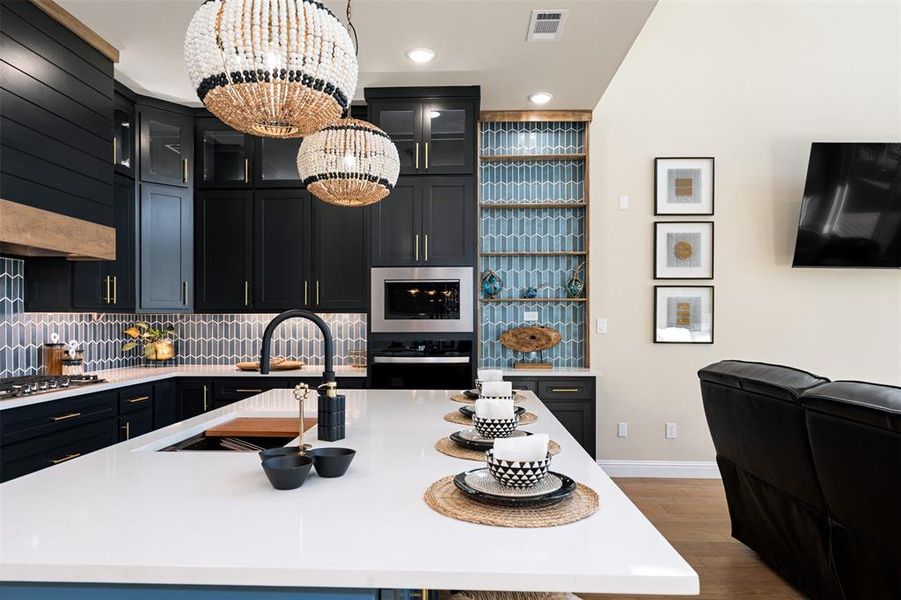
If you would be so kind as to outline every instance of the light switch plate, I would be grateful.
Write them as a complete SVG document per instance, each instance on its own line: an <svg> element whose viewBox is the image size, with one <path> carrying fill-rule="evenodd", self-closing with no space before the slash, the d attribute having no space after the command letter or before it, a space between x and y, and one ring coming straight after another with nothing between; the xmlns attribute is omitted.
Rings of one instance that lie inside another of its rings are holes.
<svg viewBox="0 0 901 600"><path fill-rule="evenodd" d="M607 318L598 318L596 324L596 330L598 334L607 334L608 330Z"/></svg>
<svg viewBox="0 0 901 600"><path fill-rule="evenodd" d="M524 316L523 318L525 322L536 322L539 320L538 311L524 311Z"/></svg>
<svg viewBox="0 0 901 600"><path fill-rule="evenodd" d="M677 426L676 422L666 422L665 439L675 439L678 437Z"/></svg>
<svg viewBox="0 0 901 600"><path fill-rule="evenodd" d="M629 210L630 198L628 195L620 195L619 198L619 206L620 210Z"/></svg>
<svg viewBox="0 0 901 600"><path fill-rule="evenodd" d="M626 438L628 435L628 426L626 422L619 422L617 428L617 436L620 438Z"/></svg>

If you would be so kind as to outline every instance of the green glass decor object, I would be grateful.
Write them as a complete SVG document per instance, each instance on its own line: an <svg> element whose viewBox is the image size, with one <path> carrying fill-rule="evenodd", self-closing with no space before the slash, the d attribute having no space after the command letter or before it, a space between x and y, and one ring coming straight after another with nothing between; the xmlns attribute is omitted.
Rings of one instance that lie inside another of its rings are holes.
<svg viewBox="0 0 901 600"><path fill-rule="evenodd" d="M585 263L583 261L573 272L571 278L566 282L564 286L569 297L574 298L582 297L584 291L585 285L584 281L581 276L582 271Z"/></svg>
<svg viewBox="0 0 901 600"><path fill-rule="evenodd" d="M503 284L500 278L491 270L485 270L481 276L481 290L484 297L490 299L495 298L500 293L503 288Z"/></svg>

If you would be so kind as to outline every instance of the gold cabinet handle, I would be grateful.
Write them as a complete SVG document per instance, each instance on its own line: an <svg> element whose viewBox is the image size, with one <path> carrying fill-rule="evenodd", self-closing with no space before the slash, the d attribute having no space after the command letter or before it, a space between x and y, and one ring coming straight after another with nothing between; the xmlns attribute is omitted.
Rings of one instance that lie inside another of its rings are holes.
<svg viewBox="0 0 901 600"><path fill-rule="evenodd" d="M250 301L249 300L249 292L250 290L249 285L249 281L245 281L244 284L244 301L245 307L249 305Z"/></svg>
<svg viewBox="0 0 901 600"><path fill-rule="evenodd" d="M414 248L415 260L419 262L419 234L415 234L414 244Z"/></svg>
<svg viewBox="0 0 901 600"><path fill-rule="evenodd" d="M112 140L113 152L113 165L118 164L117 153L117 137L113 136Z"/></svg>
<svg viewBox="0 0 901 600"><path fill-rule="evenodd" d="M111 282L110 281L110 277L106 275L105 280L106 291L103 299L104 303L109 304L111 296L110 289Z"/></svg>
<svg viewBox="0 0 901 600"><path fill-rule="evenodd" d="M419 146L420 146L419 142L415 142L415 169L419 169Z"/></svg>
<svg viewBox="0 0 901 600"><path fill-rule="evenodd" d="M54 422L62 421L81 416L81 412L75 412L62 415L50 418Z"/></svg>
<svg viewBox="0 0 901 600"><path fill-rule="evenodd" d="M320 282L318 279L316 282L316 305L318 306L320 303Z"/></svg>
<svg viewBox="0 0 901 600"><path fill-rule="evenodd" d="M424 260L427 261L429 260L429 235L425 233L424 238Z"/></svg>
<svg viewBox="0 0 901 600"><path fill-rule="evenodd" d="M117 304L117 276L113 276L113 297L112 302L113 304Z"/></svg>
<svg viewBox="0 0 901 600"><path fill-rule="evenodd" d="M188 304L188 285L187 280L183 281L183 303L186 307Z"/></svg>
<svg viewBox="0 0 901 600"><path fill-rule="evenodd" d="M237 393L262 393L263 391L262 389L242 388L234 390Z"/></svg>
<svg viewBox="0 0 901 600"><path fill-rule="evenodd" d="M126 401L130 404L132 404L145 401L150 399L150 397L148 396L140 396L142 397L137 397Z"/></svg>
<svg viewBox="0 0 901 600"><path fill-rule="evenodd" d="M62 463L71 460L80 456L80 453L73 453L64 457L50 461L50 463L54 465Z"/></svg>
<svg viewBox="0 0 901 600"><path fill-rule="evenodd" d="M203 410L205 413L208 409L208 386L204 384L203 389Z"/></svg>
<svg viewBox="0 0 901 600"><path fill-rule="evenodd" d="M244 181L245 183L249 183L249 158L245 158L244 161Z"/></svg>
<svg viewBox="0 0 901 600"><path fill-rule="evenodd" d="M304 282L304 305L308 305L308 282L306 279Z"/></svg>
<svg viewBox="0 0 901 600"><path fill-rule="evenodd" d="M576 393L580 391L580 389L578 388L552 388L551 391L557 393Z"/></svg>
<svg viewBox="0 0 901 600"><path fill-rule="evenodd" d="M122 428L125 430L126 440L130 440L130 422L126 421L125 425Z"/></svg>
<svg viewBox="0 0 901 600"><path fill-rule="evenodd" d="M183 159L183 183L187 183L188 181L188 161L187 159Z"/></svg>
<svg viewBox="0 0 901 600"><path fill-rule="evenodd" d="M425 142L425 169L427 170L429 167L429 142Z"/></svg>

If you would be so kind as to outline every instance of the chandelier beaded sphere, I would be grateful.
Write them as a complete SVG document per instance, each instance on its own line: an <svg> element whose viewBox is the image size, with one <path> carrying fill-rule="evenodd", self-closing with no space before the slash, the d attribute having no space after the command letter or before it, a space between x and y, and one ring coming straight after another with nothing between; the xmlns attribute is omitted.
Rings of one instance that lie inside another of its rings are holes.
<svg viewBox="0 0 901 600"><path fill-rule="evenodd" d="M347 30L333 13L321 3L313 0L205 0L192 19L186 34L184 52L188 75L200 99L211 113L236 130L263 137L285 138L309 135L338 120L349 106L356 89L358 69L355 47Z"/></svg>
<svg viewBox="0 0 901 600"><path fill-rule="evenodd" d="M325 202L345 206L364 206L377 202L386 196L396 184L400 166L397 148L386 133L377 127L365 121L349 118L345 118L304 139L298 152L297 163L300 176L309 191Z"/></svg>

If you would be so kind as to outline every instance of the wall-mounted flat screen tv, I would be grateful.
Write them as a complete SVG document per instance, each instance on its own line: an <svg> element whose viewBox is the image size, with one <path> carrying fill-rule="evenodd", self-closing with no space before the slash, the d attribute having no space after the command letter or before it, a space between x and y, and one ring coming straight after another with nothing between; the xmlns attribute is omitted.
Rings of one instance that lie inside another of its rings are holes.
<svg viewBox="0 0 901 600"><path fill-rule="evenodd" d="M901 268L901 142L887 143L818 143L812 143L793 263L794 267L844 267Z"/></svg>

